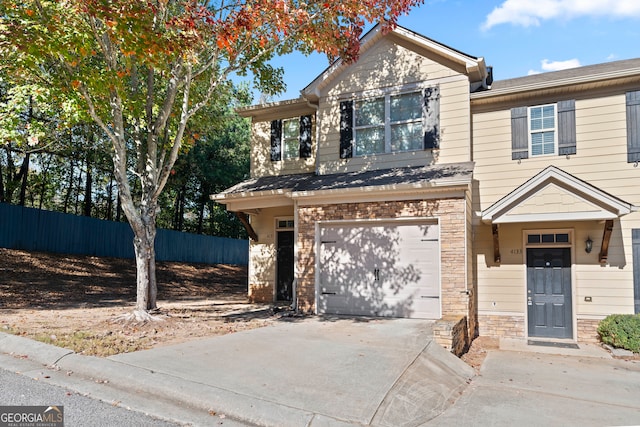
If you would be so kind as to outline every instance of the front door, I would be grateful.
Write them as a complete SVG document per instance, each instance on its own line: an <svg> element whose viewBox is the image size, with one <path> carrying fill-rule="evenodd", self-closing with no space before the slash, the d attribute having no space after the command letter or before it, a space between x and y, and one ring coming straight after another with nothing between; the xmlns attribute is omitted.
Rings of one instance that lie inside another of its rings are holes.
<svg viewBox="0 0 640 427"><path fill-rule="evenodd" d="M277 234L277 257L276 299L279 301L292 301L292 288L294 277L294 231L279 231Z"/></svg>
<svg viewBox="0 0 640 427"><path fill-rule="evenodd" d="M570 248L527 248L527 294L528 316L528 333L530 337L559 338L573 338L572 324L571 259Z"/></svg>

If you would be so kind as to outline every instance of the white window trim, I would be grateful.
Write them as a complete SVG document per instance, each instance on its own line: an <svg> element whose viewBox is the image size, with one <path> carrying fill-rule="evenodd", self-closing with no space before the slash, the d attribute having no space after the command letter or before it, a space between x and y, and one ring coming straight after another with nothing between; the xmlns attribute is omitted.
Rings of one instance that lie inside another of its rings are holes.
<svg viewBox="0 0 640 427"><path fill-rule="evenodd" d="M289 231L294 230L295 226L295 218L292 216L287 216L283 217L276 217L275 220L275 227L276 231ZM288 221L293 221L293 225L289 227L290 226L283 227L279 227L279 222L281 221L285 221L290 222Z"/></svg>
<svg viewBox="0 0 640 427"><path fill-rule="evenodd" d="M422 111L420 119L391 122L391 97L394 96L417 93L422 97L422 90L419 86L409 89L388 91L361 97L353 99L353 121L352 123L354 147L353 157L363 157L388 154L413 152L418 151L422 151L422 148L418 148L409 150L395 151L392 150L391 132L392 125L403 124L407 124L415 122L422 122ZM372 129L381 126L377 125L357 126L356 123L358 110L357 105L358 103L375 100L384 97L384 151L372 153L362 154L358 153L358 130L367 129Z"/></svg>
<svg viewBox="0 0 640 427"><path fill-rule="evenodd" d="M550 104L545 104L530 106L527 109L527 118L528 140L529 158L536 158L550 156L558 156L558 110L557 103L548 103ZM532 108L543 108L547 106L554 106L554 128L546 128L539 130L533 131L531 128L531 112ZM542 133L552 131L553 129L554 135L554 148L553 153L539 154L533 154L532 145L532 135L535 133Z"/></svg>
<svg viewBox="0 0 640 427"><path fill-rule="evenodd" d="M525 249L530 248L562 247L573 247L574 243L574 229L525 229L523 232L523 241ZM528 241L529 235L554 235L554 242L549 242L529 243ZM556 235L568 234L568 242L559 242L555 241Z"/></svg>

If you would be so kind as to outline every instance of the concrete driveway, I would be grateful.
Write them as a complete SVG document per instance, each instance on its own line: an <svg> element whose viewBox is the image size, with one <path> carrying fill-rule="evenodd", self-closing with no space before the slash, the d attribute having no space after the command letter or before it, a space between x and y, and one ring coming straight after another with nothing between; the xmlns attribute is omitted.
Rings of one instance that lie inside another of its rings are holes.
<svg viewBox="0 0 640 427"><path fill-rule="evenodd" d="M249 331L149 350L113 356L108 359L124 366L146 370L176 380L166 391L166 398L182 399L197 407L210 407L237 420L262 425L285 426L373 425L384 426L420 425L437 416L458 397L474 374L470 367L432 341L432 321L401 319L306 318Z"/></svg>

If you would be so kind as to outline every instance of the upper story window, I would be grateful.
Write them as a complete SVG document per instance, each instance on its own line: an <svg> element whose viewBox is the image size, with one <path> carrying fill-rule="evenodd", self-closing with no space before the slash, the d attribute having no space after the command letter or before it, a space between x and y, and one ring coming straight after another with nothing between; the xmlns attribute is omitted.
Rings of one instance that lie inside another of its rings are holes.
<svg viewBox="0 0 640 427"><path fill-rule="evenodd" d="M422 128L422 94L418 92L396 95L387 95L383 97L358 101L355 104L355 121L354 132L355 156L374 154L418 150L423 149Z"/></svg>
<svg viewBox="0 0 640 427"><path fill-rule="evenodd" d="M275 120L271 122L271 151L270 155L271 161L280 161L283 159L310 158L312 150L312 116L308 115L299 117L281 120Z"/></svg>
<svg viewBox="0 0 640 427"><path fill-rule="evenodd" d="M344 101L340 103L340 158L377 154L439 148L439 88L437 86L418 91L403 93L389 93L379 97Z"/></svg>
<svg viewBox="0 0 640 427"><path fill-rule="evenodd" d="M512 154L512 160L520 160L538 156L552 155L569 156L577 153L575 118L575 100L568 100L550 104L511 108Z"/></svg>
<svg viewBox="0 0 640 427"><path fill-rule="evenodd" d="M530 150L531 156L548 155L552 155L556 153L556 104L533 107L529 107L529 121L530 143Z"/></svg>
<svg viewBox="0 0 640 427"><path fill-rule="evenodd" d="M299 156L300 138L300 120L296 118L297 119L288 119L282 121L282 135L283 157L285 159L296 158Z"/></svg>

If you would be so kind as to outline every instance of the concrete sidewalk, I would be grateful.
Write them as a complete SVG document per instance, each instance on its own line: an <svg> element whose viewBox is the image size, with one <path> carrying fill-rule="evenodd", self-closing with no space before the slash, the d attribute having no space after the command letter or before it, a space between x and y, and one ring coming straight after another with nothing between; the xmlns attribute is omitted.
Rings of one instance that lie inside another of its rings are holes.
<svg viewBox="0 0 640 427"><path fill-rule="evenodd" d="M5 334L0 335L0 363L7 369L24 370L52 382L70 383L69 387L106 401L119 401L148 413L197 425L211 425L211 416L225 415L224 425L321 426L363 425L390 426L423 424L441 413L459 396L474 375L472 369L432 341L432 322L403 319L306 318L258 329L102 359L78 355L63 349ZM33 367L33 362L54 366L56 370ZM7 352L19 357L8 360Z"/></svg>
<svg viewBox="0 0 640 427"><path fill-rule="evenodd" d="M580 344L580 349L568 349L528 345L524 340L502 340L499 350L489 352L480 372L456 403L426 425L430 427L477 426L591 426L640 426L640 361L615 360L600 346Z"/></svg>

